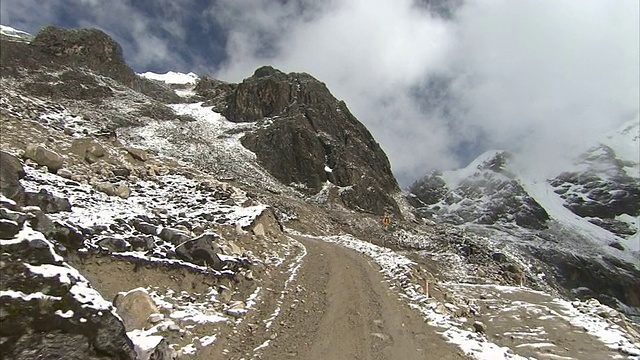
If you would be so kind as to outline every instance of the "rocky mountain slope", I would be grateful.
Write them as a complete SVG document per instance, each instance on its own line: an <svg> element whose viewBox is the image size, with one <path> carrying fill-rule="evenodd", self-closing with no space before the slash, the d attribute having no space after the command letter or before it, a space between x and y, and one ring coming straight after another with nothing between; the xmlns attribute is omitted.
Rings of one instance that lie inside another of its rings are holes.
<svg viewBox="0 0 640 360"><path fill-rule="evenodd" d="M624 315L593 300L589 303L558 300L560 287L547 264L520 249L446 224L419 224L399 191L386 157L364 126L317 80L306 74L288 74L263 66L239 85L190 74L135 74L125 63L119 45L101 31L46 28L34 37L3 26L0 56L0 304L0 354L9 359L55 358L76 359L231 359L304 357L304 349L317 350L330 337L338 350L353 342L369 344L366 350L380 358L392 358L401 344L439 344L432 350L449 358L518 359L550 355L579 358L635 357L640 355L640 336ZM515 313L579 332L567 338L549 328L549 336L507 320L493 327L496 318L512 319ZM390 307L363 317L352 303L336 302L333 292L378 310L383 302ZM327 334L331 318L361 320L343 322L344 332ZM393 217L392 226L382 226L380 214ZM409 322L394 318L411 314L417 318ZM367 281L379 283L383 275L385 286L366 286ZM422 349L405 352L422 356ZM508 305L499 298L515 299ZM531 201L531 212L540 211Z"/></svg>
<svg viewBox="0 0 640 360"><path fill-rule="evenodd" d="M638 155L640 151L640 124L634 119L612 132L573 161L573 166L555 177L544 179L519 166L520 159L504 151L491 151L484 154L463 169L431 173L411 185L411 198L421 216L462 226L482 234L489 234L505 242L515 244L542 261L552 265L554 274L560 284L575 295L588 297L593 296L630 314L640 314L638 291L640 284L640 242L638 236L640 216L640 174Z"/></svg>

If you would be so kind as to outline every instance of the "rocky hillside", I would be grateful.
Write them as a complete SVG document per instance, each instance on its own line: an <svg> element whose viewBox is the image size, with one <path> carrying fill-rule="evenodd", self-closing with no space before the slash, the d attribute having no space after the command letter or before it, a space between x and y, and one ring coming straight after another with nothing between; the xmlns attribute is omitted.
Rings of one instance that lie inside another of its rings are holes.
<svg viewBox="0 0 640 360"><path fill-rule="evenodd" d="M243 136L241 141L244 146L256 154L258 162L276 178L285 184L290 184L309 194L316 194L328 185L337 187L340 198L348 207L377 214L399 213L398 206L390 195L399 191L387 157L369 132L349 111L345 103L333 97L325 85L308 74L302 73L285 74L267 65L256 70L254 74L239 84L226 84L206 79L197 85L195 92L229 120L236 123L257 123L255 129Z"/></svg>

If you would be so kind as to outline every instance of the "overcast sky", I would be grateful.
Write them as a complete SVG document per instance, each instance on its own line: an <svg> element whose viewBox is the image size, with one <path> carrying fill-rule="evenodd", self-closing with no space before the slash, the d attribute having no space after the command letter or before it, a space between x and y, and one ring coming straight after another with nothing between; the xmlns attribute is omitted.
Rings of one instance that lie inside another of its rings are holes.
<svg viewBox="0 0 640 360"><path fill-rule="evenodd" d="M487 149L505 149L528 155L532 161L560 165L558 154L574 151L603 132L639 117L640 9L638 0L575 0L571 1L509 0L418 0L259 1L255 0L187 1L164 0L124 1L70 0L49 1L21 0L1 0L0 9L1 23L36 34L40 27L51 24L69 27L94 27L104 30L122 44L127 62L138 72L192 71L239 83L261 65L272 65L284 71L307 72L326 83L335 96L346 101L353 113L367 126L389 156L396 175L404 187L431 169L462 166Z"/></svg>

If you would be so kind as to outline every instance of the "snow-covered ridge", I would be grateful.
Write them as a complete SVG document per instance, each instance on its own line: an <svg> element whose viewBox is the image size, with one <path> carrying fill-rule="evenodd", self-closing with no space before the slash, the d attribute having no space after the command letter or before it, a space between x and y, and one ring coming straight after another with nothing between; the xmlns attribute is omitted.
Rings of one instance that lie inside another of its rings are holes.
<svg viewBox="0 0 640 360"><path fill-rule="evenodd" d="M169 71L169 72L162 74L150 72L140 73L138 75L145 78L164 82L167 84L194 85L195 85L198 79L199 79L198 75L192 72L188 73L184 73Z"/></svg>
<svg viewBox="0 0 640 360"><path fill-rule="evenodd" d="M637 115L635 118L622 124L619 128L605 135L600 141L601 144L605 145L614 150L617 158L624 161L629 162L629 166L625 166L626 173L630 176L636 178L640 178L640 119Z"/></svg>
<svg viewBox="0 0 640 360"><path fill-rule="evenodd" d="M0 25L0 34L13 38L19 39L30 40L32 37L32 35L26 32L4 25Z"/></svg>
<svg viewBox="0 0 640 360"><path fill-rule="evenodd" d="M506 154L504 150L489 150L480 155L464 168L455 170L442 171L442 177L450 189L454 189L463 181L471 177L475 174L483 169L486 164L492 161L502 154Z"/></svg>

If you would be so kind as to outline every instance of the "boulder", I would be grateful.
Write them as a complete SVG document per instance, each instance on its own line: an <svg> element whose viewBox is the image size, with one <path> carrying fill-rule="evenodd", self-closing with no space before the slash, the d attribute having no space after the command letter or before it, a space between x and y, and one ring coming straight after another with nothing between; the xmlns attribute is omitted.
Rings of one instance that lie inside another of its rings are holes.
<svg viewBox="0 0 640 360"><path fill-rule="evenodd" d="M31 206L36 206L40 208L44 213L50 213L67 212L71 211L71 205L67 198L62 198L52 194L45 189L41 189L38 193L30 192L25 192L25 199L26 205Z"/></svg>
<svg viewBox="0 0 640 360"><path fill-rule="evenodd" d="M183 243L176 247L176 254L180 259L199 265L205 265L213 268L217 270L222 270L222 262L215 250L214 243L220 237L215 234L207 233Z"/></svg>
<svg viewBox="0 0 640 360"><path fill-rule="evenodd" d="M17 222L10 220L4 219L0 219L0 239L11 239L19 232L21 228L18 224Z"/></svg>
<svg viewBox="0 0 640 360"><path fill-rule="evenodd" d="M143 329L147 324L147 320L151 315L160 312L145 288L137 288L125 293L119 293L115 298L113 302L124 322L125 328L129 331L136 329Z"/></svg>
<svg viewBox="0 0 640 360"><path fill-rule="evenodd" d="M18 158L4 151L0 151L0 193L4 196L14 201L19 204L23 204L24 200L24 189L20 183L19 180L25 176L25 173L22 164Z"/></svg>
<svg viewBox="0 0 640 360"><path fill-rule="evenodd" d="M133 251L148 251L154 248L154 237L151 235L143 235L139 236L133 236L127 239L128 243L130 244Z"/></svg>
<svg viewBox="0 0 640 360"><path fill-rule="evenodd" d="M70 250L77 250L83 247L84 243L84 236L81 230L78 229L72 225L65 222L60 221L56 221L52 223L53 229L50 236L65 247Z"/></svg>
<svg viewBox="0 0 640 360"><path fill-rule="evenodd" d="M131 194L131 190L130 189L127 185L123 184L118 184L115 189L115 195L119 197L124 199L128 198Z"/></svg>
<svg viewBox="0 0 640 360"><path fill-rule="evenodd" d="M100 182L95 185L96 190L104 193L110 196L117 196L124 199L128 198L130 196L131 192L130 188L124 184L115 184L108 182Z"/></svg>
<svg viewBox="0 0 640 360"><path fill-rule="evenodd" d="M57 170L57 175L67 179L71 179L73 175L73 173L69 170L64 168Z"/></svg>
<svg viewBox="0 0 640 360"><path fill-rule="evenodd" d="M71 145L70 151L83 159L89 163L89 164L93 164L106 155L106 151L102 145L95 140L91 138L81 138L79 139L74 139Z"/></svg>
<svg viewBox="0 0 640 360"><path fill-rule="evenodd" d="M52 150L46 148L41 145L29 144L25 150L24 157L30 159L34 161L38 164L42 166L46 166L50 171L54 173L63 167L64 161L63 157Z"/></svg>
<svg viewBox="0 0 640 360"><path fill-rule="evenodd" d="M158 235L158 228L154 225L144 221L137 219L133 219L132 222L133 227L138 231L143 234L152 235Z"/></svg>
<svg viewBox="0 0 640 360"><path fill-rule="evenodd" d="M109 237L98 240L96 244L107 249L112 252L123 252L131 250L132 246L125 240L120 238L112 237Z"/></svg>
<svg viewBox="0 0 640 360"><path fill-rule="evenodd" d="M161 239L177 246L189 240L190 238L189 234L183 231L178 230L173 228L165 227L164 226L158 235Z"/></svg>
<svg viewBox="0 0 640 360"><path fill-rule="evenodd" d="M54 252L54 246L41 234L31 232L19 242L0 243L0 253L2 253L2 268L0 279L4 290L11 290L34 296L16 297L6 293L0 294L0 314L2 314L2 326L0 326L0 338L5 339L0 347L3 359L78 359L135 359L133 344L126 334L124 325L112 311L112 307L96 291L91 288L85 278L79 275L74 275L74 271ZM63 273L69 272L70 276L46 276L50 271ZM82 296L68 289L81 289ZM46 265L46 271L33 269L42 269L37 265Z"/></svg>

